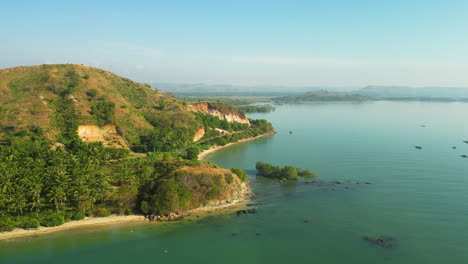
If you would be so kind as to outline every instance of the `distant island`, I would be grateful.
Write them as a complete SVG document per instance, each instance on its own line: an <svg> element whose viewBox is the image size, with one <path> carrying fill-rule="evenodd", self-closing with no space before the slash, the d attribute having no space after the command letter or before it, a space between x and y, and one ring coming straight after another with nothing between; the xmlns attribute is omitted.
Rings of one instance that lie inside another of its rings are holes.
<svg viewBox="0 0 468 264"><path fill-rule="evenodd" d="M468 102L468 89L457 88L447 89L412 88L402 87L393 89L386 87L367 87L360 90L351 92L334 92L327 90L321 90L298 95L272 97L271 100L276 103L293 103L316 102L360 102L386 100L389 101L423 101L446 102ZM446 92L444 97L444 91Z"/></svg>
<svg viewBox="0 0 468 264"><path fill-rule="evenodd" d="M57 226L71 220L79 220L89 216L129 215L140 214L154 220L174 220L200 208L208 207L215 208L234 204L244 199L249 192L246 174L239 168L229 170L198 160L198 153L218 146L273 133L273 126L265 120L252 120L247 118L245 111L231 105L219 102L189 102L179 100L144 85L103 70L82 65L67 64L9 68L0 70L0 169L0 232L9 231L17 227L28 229Z"/></svg>
<svg viewBox="0 0 468 264"><path fill-rule="evenodd" d="M152 85L159 89L173 92L177 98L192 101L207 100L224 102L244 107L251 106L255 103L262 102L289 103L320 102L359 102L384 100L393 101L464 102L468 102L468 88L460 87L419 87L397 86L367 86L362 88L350 87L325 87L303 86L279 86L275 85L251 86L218 85L196 84L170 84L160 83Z"/></svg>
<svg viewBox="0 0 468 264"><path fill-rule="evenodd" d="M302 95L286 96L276 97L272 98L272 101L278 103L291 103L312 102L346 102L350 101L355 102L369 101L373 99L367 96L366 96L349 93L330 92L326 90L322 90L317 92L309 92Z"/></svg>

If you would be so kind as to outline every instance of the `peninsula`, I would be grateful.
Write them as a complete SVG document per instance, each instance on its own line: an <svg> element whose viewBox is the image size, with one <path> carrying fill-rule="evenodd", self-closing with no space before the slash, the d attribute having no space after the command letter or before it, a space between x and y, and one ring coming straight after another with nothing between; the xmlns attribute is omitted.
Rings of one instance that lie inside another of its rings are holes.
<svg viewBox="0 0 468 264"><path fill-rule="evenodd" d="M61 230L79 226L89 226L93 223L106 224L140 220L136 215L155 220L173 220L189 214L225 208L239 203L245 200L250 191L242 171L224 169L197 159L200 152L273 133L272 125L265 120L249 120L244 111L234 106L217 102L198 102L194 103L178 100L147 85L138 83L103 70L82 65L67 64L20 67L0 70L0 190L0 239L29 233L17 228L32 230L31 234L47 232L45 227ZM72 220L77 222L69 223L61 229L56 227ZM95 220L112 215L108 220Z"/></svg>

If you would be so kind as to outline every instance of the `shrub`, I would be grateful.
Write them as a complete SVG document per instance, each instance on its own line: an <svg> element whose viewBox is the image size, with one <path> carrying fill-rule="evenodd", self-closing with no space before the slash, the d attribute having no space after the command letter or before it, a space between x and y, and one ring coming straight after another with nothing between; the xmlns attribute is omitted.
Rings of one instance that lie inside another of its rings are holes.
<svg viewBox="0 0 468 264"><path fill-rule="evenodd" d="M15 228L15 224L13 220L11 218L7 217L1 217L0 220L0 232L11 231Z"/></svg>
<svg viewBox="0 0 468 264"><path fill-rule="evenodd" d="M35 229L39 228L40 224L39 220L32 218L34 219L29 219L28 221L24 223L23 228L28 229Z"/></svg>
<svg viewBox="0 0 468 264"><path fill-rule="evenodd" d="M244 170L241 168L232 168L231 171L238 176L241 181L243 182L247 181L248 177Z"/></svg>
<svg viewBox="0 0 468 264"><path fill-rule="evenodd" d="M199 148L195 146L196 147L192 147L187 150L187 159L193 160L198 159L198 155L200 151L200 149Z"/></svg>
<svg viewBox="0 0 468 264"><path fill-rule="evenodd" d="M95 98L97 96L98 92L96 89L91 89L87 91L86 94L88 96L91 98Z"/></svg>
<svg viewBox="0 0 468 264"><path fill-rule="evenodd" d="M79 211L80 212L75 213L72 217L71 219L75 221L81 220L85 218L85 214L83 212Z"/></svg>
<svg viewBox="0 0 468 264"><path fill-rule="evenodd" d="M281 170L280 174L282 179L283 178L284 178L288 180L297 180L299 179L297 171L295 167L291 166L284 166Z"/></svg>
<svg viewBox="0 0 468 264"><path fill-rule="evenodd" d="M307 169L303 170L302 170L298 168L297 171L298 171L298 175L301 177L306 178L313 178L318 176L313 172Z"/></svg>
<svg viewBox="0 0 468 264"><path fill-rule="evenodd" d="M109 101L99 100L92 105L91 109L91 113L96 117L98 125L101 126L112 123L112 119L115 111L115 105L114 103Z"/></svg>
<svg viewBox="0 0 468 264"><path fill-rule="evenodd" d="M233 181L233 174L229 173L230 174L226 174L224 175L226 183L231 184Z"/></svg>
<svg viewBox="0 0 468 264"><path fill-rule="evenodd" d="M102 207L95 207L93 211L93 216L98 217L103 217L110 216L112 214L110 210L108 208Z"/></svg>
<svg viewBox="0 0 468 264"><path fill-rule="evenodd" d="M64 215L60 213L56 213L47 217L41 221L41 225L44 226L48 227L52 227L61 225L65 223Z"/></svg>

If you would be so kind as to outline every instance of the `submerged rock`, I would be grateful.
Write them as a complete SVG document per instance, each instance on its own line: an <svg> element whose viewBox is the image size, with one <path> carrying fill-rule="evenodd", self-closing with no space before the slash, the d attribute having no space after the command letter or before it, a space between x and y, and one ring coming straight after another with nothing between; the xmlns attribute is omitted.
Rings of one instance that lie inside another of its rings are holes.
<svg viewBox="0 0 468 264"><path fill-rule="evenodd" d="M324 190L333 191L337 190L333 187L338 187L338 185L344 186L342 187L345 189L350 189L350 187L345 185L354 184L364 184L369 185L372 183L370 182L361 182L357 181L357 182L348 181L344 182L338 181L306 181L305 184L312 185L320 187L323 187L320 189ZM327 188L322 188L324 187L329 187Z"/></svg>
<svg viewBox="0 0 468 264"><path fill-rule="evenodd" d="M240 216L242 214L254 214L258 211L254 208L250 209L244 210L240 210L236 211L237 216Z"/></svg>
<svg viewBox="0 0 468 264"><path fill-rule="evenodd" d="M422 147L420 146L415 146L416 149L422 149Z"/></svg>
<svg viewBox="0 0 468 264"><path fill-rule="evenodd" d="M382 236L374 237L365 236L364 235L363 240L376 246L378 246L384 248L393 248L397 246L395 239L391 237Z"/></svg>

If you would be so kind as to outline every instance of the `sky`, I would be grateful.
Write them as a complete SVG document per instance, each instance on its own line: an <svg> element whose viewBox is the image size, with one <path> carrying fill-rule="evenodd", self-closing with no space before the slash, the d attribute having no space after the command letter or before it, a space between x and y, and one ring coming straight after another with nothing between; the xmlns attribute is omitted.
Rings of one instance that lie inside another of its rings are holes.
<svg viewBox="0 0 468 264"><path fill-rule="evenodd" d="M468 87L468 1L444 0L373 0L245 1L165 0L142 1L96 0L44 1L2 0L0 7L0 68L48 63L65 63L84 64L105 69L140 82L196 83L246 85L333 86L399 85L414 86L447 86Z"/></svg>

